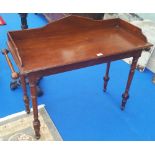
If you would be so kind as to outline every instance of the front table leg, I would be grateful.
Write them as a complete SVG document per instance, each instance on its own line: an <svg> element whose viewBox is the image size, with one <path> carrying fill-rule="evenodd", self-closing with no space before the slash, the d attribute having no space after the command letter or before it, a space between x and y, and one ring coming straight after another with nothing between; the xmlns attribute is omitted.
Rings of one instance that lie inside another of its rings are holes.
<svg viewBox="0 0 155 155"><path fill-rule="evenodd" d="M38 140L40 137L40 122L38 118L38 112L37 97L36 84L36 80L29 78L30 88L32 102L33 110L33 118L34 116L33 126L35 131L35 135Z"/></svg>
<svg viewBox="0 0 155 155"><path fill-rule="evenodd" d="M133 58L130 70L127 83L125 91L122 95L123 100L122 98L121 110L124 110L126 103L129 97L129 91L131 83L133 78L137 63L139 57L133 57Z"/></svg>
<svg viewBox="0 0 155 155"><path fill-rule="evenodd" d="M21 84L23 91L24 97L23 98L25 105L27 114L29 114L30 113L29 100L27 92L26 83L25 77L26 78L24 75L20 75Z"/></svg>

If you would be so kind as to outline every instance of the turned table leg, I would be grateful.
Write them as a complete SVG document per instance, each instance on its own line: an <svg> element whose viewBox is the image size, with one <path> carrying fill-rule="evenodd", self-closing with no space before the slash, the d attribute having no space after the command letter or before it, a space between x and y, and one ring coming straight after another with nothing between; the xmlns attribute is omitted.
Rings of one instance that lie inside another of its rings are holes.
<svg viewBox="0 0 155 155"><path fill-rule="evenodd" d="M133 58L130 70L127 83L125 91L122 95L123 100L122 98L121 110L124 110L126 103L129 97L129 91L131 84L133 78L137 63L139 57L133 57Z"/></svg>
<svg viewBox="0 0 155 155"><path fill-rule="evenodd" d="M19 13L19 14L21 18L21 28L23 29L27 29L28 28L27 21L27 13Z"/></svg>
<svg viewBox="0 0 155 155"><path fill-rule="evenodd" d="M20 75L21 84L23 91L23 96L24 94L23 99L24 101L27 114L31 113L30 112L29 100L27 92L26 83L26 79L24 75Z"/></svg>
<svg viewBox="0 0 155 155"><path fill-rule="evenodd" d="M107 86L109 79L109 72L110 66L110 62L107 63L106 73L104 77L104 84L103 88L104 92L106 92Z"/></svg>
<svg viewBox="0 0 155 155"><path fill-rule="evenodd" d="M38 112L37 97L36 84L36 80L29 79L30 87L31 96L33 109L33 116L34 118L33 125L35 132L36 139L39 139L40 137L40 122L38 118Z"/></svg>

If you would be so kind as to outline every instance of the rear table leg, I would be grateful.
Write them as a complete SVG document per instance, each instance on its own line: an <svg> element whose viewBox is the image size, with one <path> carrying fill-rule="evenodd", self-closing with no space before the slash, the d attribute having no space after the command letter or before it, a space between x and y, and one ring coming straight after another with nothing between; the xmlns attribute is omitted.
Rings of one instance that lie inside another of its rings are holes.
<svg viewBox="0 0 155 155"><path fill-rule="evenodd" d="M107 85L109 80L109 75L110 63L112 62L108 62L107 64L106 73L104 77L104 84L103 89L105 93L107 89Z"/></svg>

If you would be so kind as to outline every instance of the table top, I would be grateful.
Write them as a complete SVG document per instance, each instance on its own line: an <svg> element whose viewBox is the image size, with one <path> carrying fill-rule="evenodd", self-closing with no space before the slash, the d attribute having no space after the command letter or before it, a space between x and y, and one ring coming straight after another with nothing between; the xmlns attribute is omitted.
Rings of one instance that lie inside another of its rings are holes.
<svg viewBox="0 0 155 155"><path fill-rule="evenodd" d="M8 45L11 52L20 70L25 73L29 73L33 71L37 71L42 70L48 68L54 68L60 66L82 62L95 59L94 60L122 54L140 50L150 47L152 44L148 43L146 37L142 33L140 29L120 19L102 20L98 21L83 17L75 16L70 16L65 18L64 18L40 28L35 29L31 29L20 31L12 31L8 32Z"/></svg>

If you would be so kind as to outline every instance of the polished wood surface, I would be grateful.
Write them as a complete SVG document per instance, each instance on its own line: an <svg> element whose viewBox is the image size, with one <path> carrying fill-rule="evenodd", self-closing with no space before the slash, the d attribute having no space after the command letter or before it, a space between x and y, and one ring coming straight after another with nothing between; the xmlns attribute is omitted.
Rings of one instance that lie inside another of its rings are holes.
<svg viewBox="0 0 155 155"><path fill-rule="evenodd" d="M124 21L120 22L121 20L119 19L103 21L95 21L85 18L73 16L68 17L50 24L42 28L36 29L12 32L8 32L9 39L9 46L15 48L14 57L18 60L18 64L21 68L23 73L28 73L35 69L36 70L42 70L42 68L54 68L59 66L63 66L68 64L95 59L105 58L109 56L125 54L131 52L136 49L137 50L143 49L146 45L146 47L150 45L146 43L145 38L138 37L134 33L136 32L127 30L123 24L127 24ZM11 40L13 40L14 45L10 45L12 43ZM99 53L102 53L103 55L98 56ZM41 64L39 57L41 58Z"/></svg>
<svg viewBox="0 0 155 155"><path fill-rule="evenodd" d="M30 85L32 104L33 106L34 122L33 122L36 138L40 138L40 122L38 116L37 102L36 87L37 79L41 77L71 70L94 65L103 63L107 63L107 67L106 74L104 80L104 90L106 91L107 86L109 78L109 74L110 64L112 61L121 59L129 57L133 57L133 61L131 67L125 91L123 95L122 103L121 108L123 110L127 101L129 97L129 91L138 59L140 56L143 49L149 49L152 45L148 43L146 37L142 33L140 29L120 19L102 20L99 21L77 16L70 16L49 24L43 27L42 28L8 32L8 46L15 61L20 71L20 76L22 80L24 93L24 97L27 98L27 93L25 87L25 83L24 78L28 77ZM29 113L28 100L26 104L27 111Z"/></svg>

